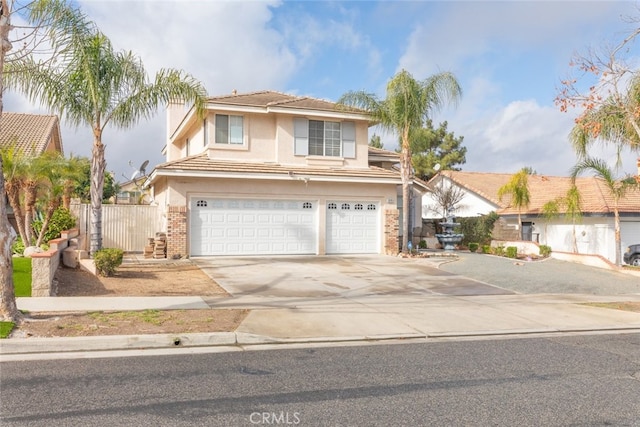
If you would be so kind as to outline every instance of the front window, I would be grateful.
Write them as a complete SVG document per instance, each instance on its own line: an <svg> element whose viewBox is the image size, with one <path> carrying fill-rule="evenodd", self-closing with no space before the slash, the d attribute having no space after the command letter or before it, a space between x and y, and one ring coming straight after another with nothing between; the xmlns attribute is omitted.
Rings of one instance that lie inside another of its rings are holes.
<svg viewBox="0 0 640 427"><path fill-rule="evenodd" d="M337 157L341 156L341 131L339 122L334 122L309 120L309 147L308 151L309 155L326 156L333 156Z"/></svg>
<svg viewBox="0 0 640 427"><path fill-rule="evenodd" d="M243 144L244 140L243 135L243 116L225 115L216 114L215 119L215 137L216 135L215 144Z"/></svg>
<svg viewBox="0 0 640 427"><path fill-rule="evenodd" d="M350 121L339 122L335 121L309 120L305 118L294 118L294 155L315 156L333 157L356 158L356 140L355 123Z"/></svg>

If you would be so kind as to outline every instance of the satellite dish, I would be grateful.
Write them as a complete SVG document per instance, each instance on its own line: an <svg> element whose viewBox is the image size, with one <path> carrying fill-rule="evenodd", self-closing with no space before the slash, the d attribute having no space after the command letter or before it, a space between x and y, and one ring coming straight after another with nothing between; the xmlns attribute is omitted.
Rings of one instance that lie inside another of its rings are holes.
<svg viewBox="0 0 640 427"><path fill-rule="evenodd" d="M440 163L438 163L434 166L434 170L437 172L439 171L441 167Z"/></svg>
<svg viewBox="0 0 640 427"><path fill-rule="evenodd" d="M145 160L142 164L139 169L139 171L142 176L146 175L146 167L148 166L149 162L149 160Z"/></svg>
<svg viewBox="0 0 640 427"><path fill-rule="evenodd" d="M139 176L141 175L141 171L140 170L136 170L138 171L135 171L132 175L130 180L133 181Z"/></svg>

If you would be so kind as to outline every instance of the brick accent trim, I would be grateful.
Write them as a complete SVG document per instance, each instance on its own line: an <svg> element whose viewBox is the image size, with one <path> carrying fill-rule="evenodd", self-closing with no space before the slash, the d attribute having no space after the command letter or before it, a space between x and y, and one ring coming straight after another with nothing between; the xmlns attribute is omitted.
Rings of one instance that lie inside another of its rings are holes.
<svg viewBox="0 0 640 427"><path fill-rule="evenodd" d="M384 250L386 255L397 255L399 250L399 209L384 209L384 228L383 232L384 238Z"/></svg>
<svg viewBox="0 0 640 427"><path fill-rule="evenodd" d="M167 214L167 258L182 257L188 256L187 249L187 206L169 206Z"/></svg>

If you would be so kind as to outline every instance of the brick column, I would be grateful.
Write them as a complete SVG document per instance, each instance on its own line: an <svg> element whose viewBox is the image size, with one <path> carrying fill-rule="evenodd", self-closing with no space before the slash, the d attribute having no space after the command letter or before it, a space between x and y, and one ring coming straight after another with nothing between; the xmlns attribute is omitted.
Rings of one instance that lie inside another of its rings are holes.
<svg viewBox="0 0 640 427"><path fill-rule="evenodd" d="M386 255L397 255L399 250L399 209L385 209L384 214L384 249Z"/></svg>
<svg viewBox="0 0 640 427"><path fill-rule="evenodd" d="M187 256L187 206L169 206L167 216L167 258L175 258Z"/></svg>

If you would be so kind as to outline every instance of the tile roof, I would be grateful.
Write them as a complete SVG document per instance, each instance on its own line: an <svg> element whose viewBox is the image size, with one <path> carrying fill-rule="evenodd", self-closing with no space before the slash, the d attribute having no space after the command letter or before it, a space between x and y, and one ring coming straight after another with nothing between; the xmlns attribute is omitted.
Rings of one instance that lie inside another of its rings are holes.
<svg viewBox="0 0 640 427"><path fill-rule="evenodd" d="M297 96L274 91L262 91L242 94L234 94L210 97L208 99L209 103L240 106L263 107L263 108L274 107L297 109L304 109L335 112L338 111L344 111L360 113L364 113L364 111L356 108L344 107L330 101L304 96Z"/></svg>
<svg viewBox="0 0 640 427"><path fill-rule="evenodd" d="M53 137L56 150L63 151L59 128L58 117L54 115L43 115L3 112L0 122L0 146L9 146L13 144L17 144L17 148L24 152L30 152L34 151L39 154L45 152Z"/></svg>
<svg viewBox="0 0 640 427"><path fill-rule="evenodd" d="M321 177L325 179L339 178L383 179L389 179L400 182L400 176L397 172L377 167L373 167L358 169L354 168L316 167L285 165L275 163L249 162L237 162L214 160L208 158L207 153L196 155L161 164L156 167L153 174L164 175L177 172L188 173L223 173L227 176L236 178L248 175L272 175L276 177L288 177L292 176L305 177Z"/></svg>
<svg viewBox="0 0 640 427"><path fill-rule="evenodd" d="M499 188L509 182L513 174L483 173L474 172L452 171L441 171L431 182L440 175L447 177L457 184L481 196L499 207L498 213L506 215L517 214L518 210L511 206L509 196L504 197L501 202L497 195ZM530 196L530 203L528 208L522 210L522 214L538 215L542 213L544 204L548 202L564 196L571 187L571 179L567 177L562 177L539 175L530 175L528 181ZM603 214L612 213L614 204L613 199L608 194L604 182L600 179L593 177L578 177L575 182L581 196L581 204L583 213L599 213ZM640 213L640 191L636 190L628 193L626 197L619 202L619 212Z"/></svg>
<svg viewBox="0 0 640 427"><path fill-rule="evenodd" d="M384 161L400 162L400 153L383 149L373 147L369 146L368 151L369 159L374 158L379 161L386 160Z"/></svg>

